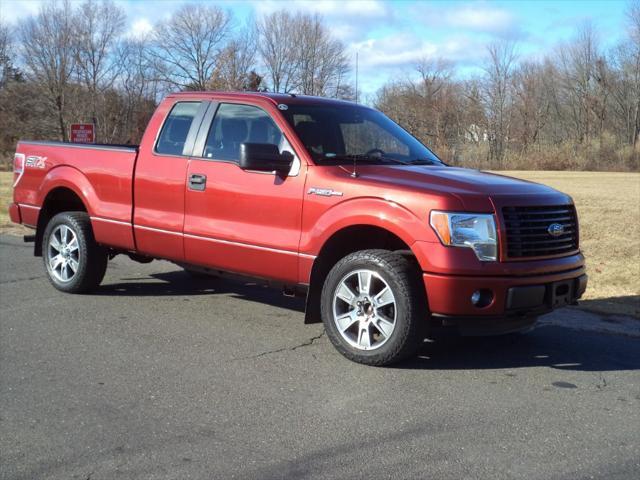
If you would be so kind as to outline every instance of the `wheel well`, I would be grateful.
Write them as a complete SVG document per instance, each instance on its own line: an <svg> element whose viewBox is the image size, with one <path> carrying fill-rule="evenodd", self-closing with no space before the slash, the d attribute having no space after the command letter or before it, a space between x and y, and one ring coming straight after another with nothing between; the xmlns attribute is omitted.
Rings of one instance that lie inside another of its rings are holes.
<svg viewBox="0 0 640 480"><path fill-rule="evenodd" d="M47 195L43 203L38 219L34 252L36 256L42 256L42 243L44 231L50 219L57 214L66 211L77 211L88 212L80 197L70 189L63 187L59 187L50 191Z"/></svg>
<svg viewBox="0 0 640 480"><path fill-rule="evenodd" d="M306 304L305 323L321 323L320 308L321 294L324 281L332 267L341 259L349 254L360 250L375 249L382 249L401 252L410 257L417 265L417 261L410 248L405 242L396 235L389 231L379 227L367 225L355 225L342 229L335 233L326 241L314 262L311 274Z"/></svg>

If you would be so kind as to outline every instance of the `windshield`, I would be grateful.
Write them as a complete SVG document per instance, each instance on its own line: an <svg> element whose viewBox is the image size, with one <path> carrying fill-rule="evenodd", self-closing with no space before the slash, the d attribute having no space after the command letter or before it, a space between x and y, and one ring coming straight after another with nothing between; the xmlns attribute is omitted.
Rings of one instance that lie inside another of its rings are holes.
<svg viewBox="0 0 640 480"><path fill-rule="evenodd" d="M441 161L426 147L402 128L379 111L359 106L345 105L301 105L289 105L282 113L297 134L316 164L321 165L331 165L352 163L356 161L360 163L425 165L444 165Z"/></svg>

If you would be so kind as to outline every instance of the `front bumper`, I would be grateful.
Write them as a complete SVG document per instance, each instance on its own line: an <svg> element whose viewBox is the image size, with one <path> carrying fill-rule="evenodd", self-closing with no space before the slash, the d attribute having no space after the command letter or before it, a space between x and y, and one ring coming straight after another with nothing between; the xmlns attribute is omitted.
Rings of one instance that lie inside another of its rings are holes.
<svg viewBox="0 0 640 480"><path fill-rule="evenodd" d="M489 333L505 333L491 331L495 329L509 331L519 330L527 326L527 318L531 324L537 316L563 306L573 304L583 295L587 285L587 277L584 266L576 269L544 275L513 277L491 277L459 276L424 273L423 278L429 306L432 316L442 321L442 325L456 325L462 330L485 330ZM476 306L472 301L472 294L478 290L491 293L491 301L484 306Z"/></svg>

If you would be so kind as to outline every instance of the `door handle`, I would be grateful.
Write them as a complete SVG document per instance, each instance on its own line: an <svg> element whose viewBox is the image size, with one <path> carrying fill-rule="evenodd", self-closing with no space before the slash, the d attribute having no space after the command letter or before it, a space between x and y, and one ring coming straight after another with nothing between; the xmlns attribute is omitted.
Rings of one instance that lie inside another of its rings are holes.
<svg viewBox="0 0 640 480"><path fill-rule="evenodd" d="M198 174L191 174L189 178L189 189L194 190L200 191L204 191L206 187L206 175Z"/></svg>

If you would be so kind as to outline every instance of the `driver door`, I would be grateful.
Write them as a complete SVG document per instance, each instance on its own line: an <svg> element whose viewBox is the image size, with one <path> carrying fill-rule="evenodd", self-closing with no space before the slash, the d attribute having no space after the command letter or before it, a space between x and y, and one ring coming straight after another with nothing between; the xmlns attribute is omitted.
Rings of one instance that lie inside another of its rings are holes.
<svg viewBox="0 0 640 480"><path fill-rule="evenodd" d="M253 105L234 103L213 104L204 120L194 151L195 156L190 158L187 173L187 186L185 198L184 245L186 262L237 273L295 283L298 281L298 256L305 175L299 159L279 127L265 110ZM289 176L279 176L274 173L246 171L238 167L241 143L270 143L278 146L280 152L289 151L295 156Z"/></svg>

